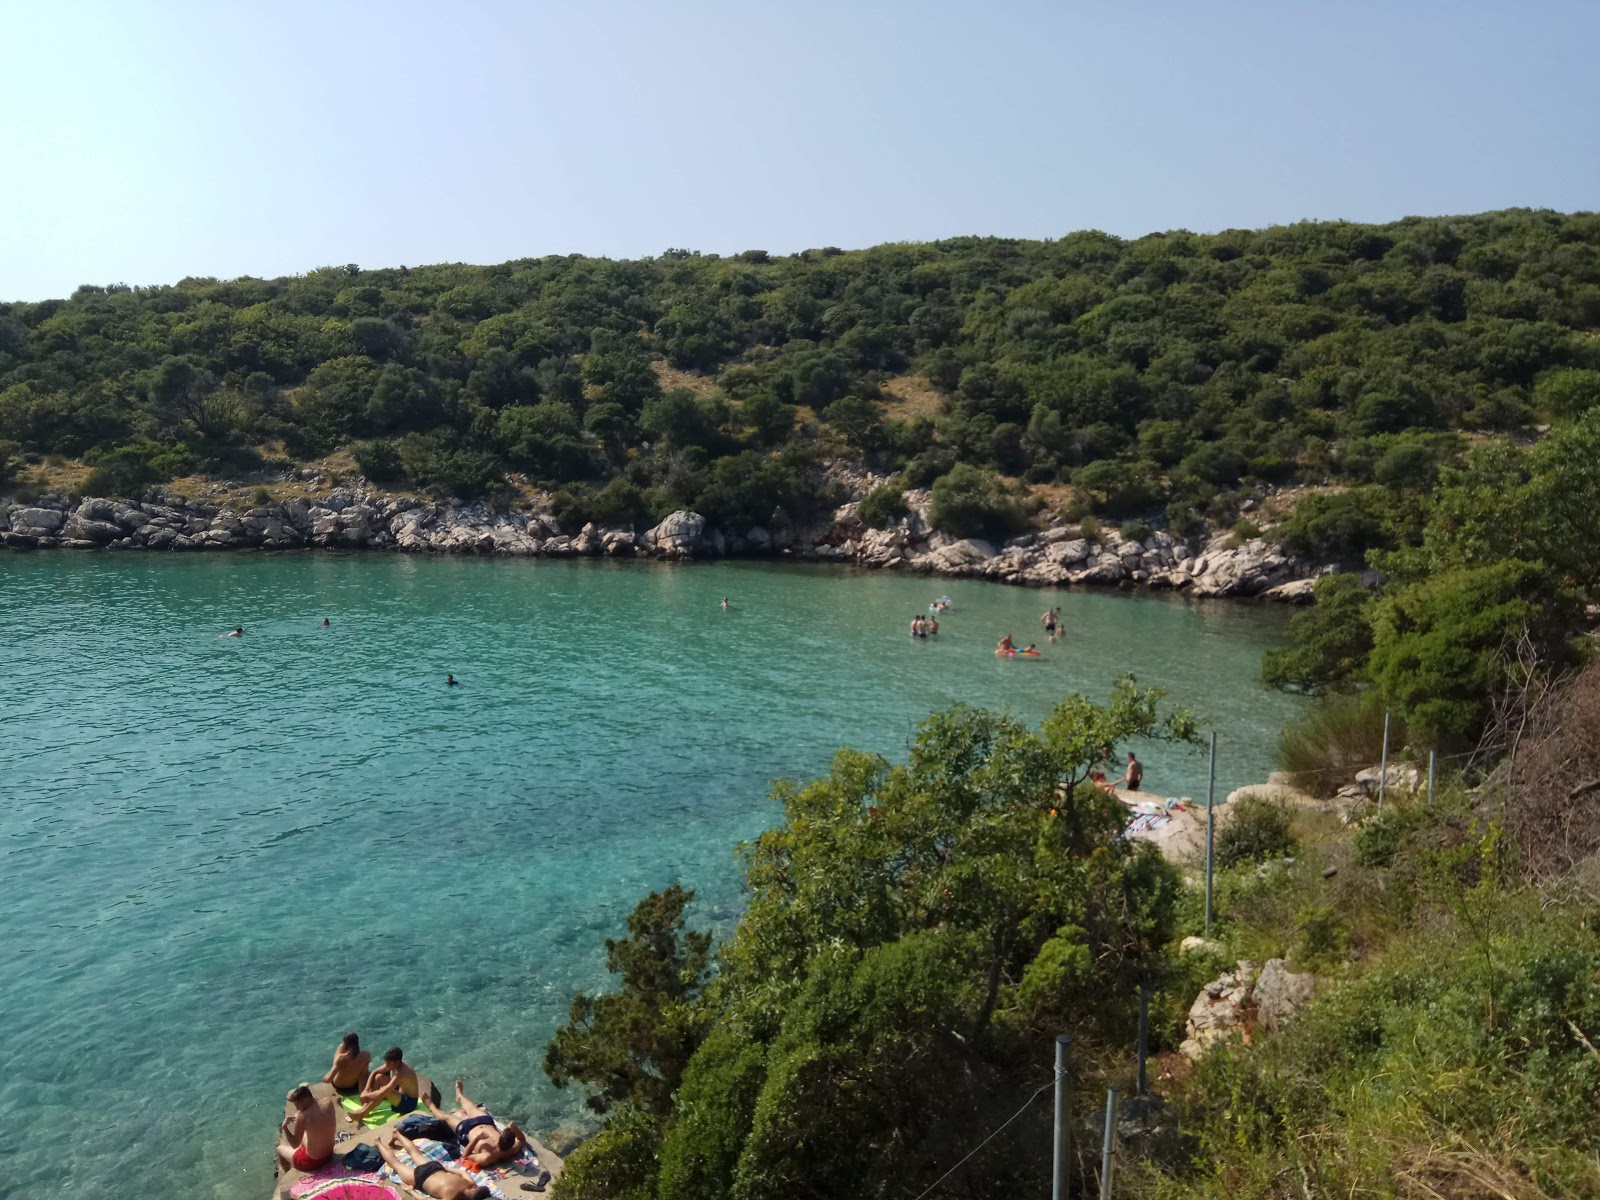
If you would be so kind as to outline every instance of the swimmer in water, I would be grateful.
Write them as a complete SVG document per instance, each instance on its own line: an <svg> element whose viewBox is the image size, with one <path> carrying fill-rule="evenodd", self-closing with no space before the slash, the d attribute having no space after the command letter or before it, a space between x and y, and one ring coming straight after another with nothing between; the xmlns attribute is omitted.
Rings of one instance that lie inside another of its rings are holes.
<svg viewBox="0 0 1600 1200"><path fill-rule="evenodd" d="M242 626L241 627L237 627L231 632L225 635L227 637L242 637L243 633Z"/></svg>
<svg viewBox="0 0 1600 1200"><path fill-rule="evenodd" d="M455 680L453 674L447 674L447 687L455 687L462 686L459 681Z"/></svg>
<svg viewBox="0 0 1600 1200"><path fill-rule="evenodd" d="M727 610L730 608L729 599L725 596L721 602L721 609Z"/></svg>
<svg viewBox="0 0 1600 1200"><path fill-rule="evenodd" d="M329 620L325 617L321 623L323 628L328 628L330 624Z"/></svg>
<svg viewBox="0 0 1600 1200"><path fill-rule="evenodd" d="M1008 632L1000 641L997 647L997 653L1002 654L1010 654L1015 652L1015 646L1011 636Z"/></svg>

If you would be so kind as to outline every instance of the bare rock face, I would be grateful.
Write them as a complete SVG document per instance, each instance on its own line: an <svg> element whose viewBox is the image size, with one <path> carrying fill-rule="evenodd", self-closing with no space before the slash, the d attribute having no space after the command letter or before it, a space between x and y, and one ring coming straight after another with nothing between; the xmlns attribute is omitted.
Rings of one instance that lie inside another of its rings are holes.
<svg viewBox="0 0 1600 1200"><path fill-rule="evenodd" d="M1312 974L1290 972L1284 959L1270 959L1263 967L1253 990L1258 1018L1268 1030L1275 1032L1282 1028L1300 1008L1312 999L1316 990L1316 979Z"/></svg>
<svg viewBox="0 0 1600 1200"><path fill-rule="evenodd" d="M700 547L705 534L706 522L704 517L696 513L681 510L670 514L657 526L644 535L645 544L662 557L675 558L690 558Z"/></svg>
<svg viewBox="0 0 1600 1200"><path fill-rule="evenodd" d="M1203 987L1191 1007L1186 1025L1186 1038L1179 1048L1180 1053L1192 1061L1198 1061L1212 1045L1227 1038L1246 1024L1254 1012L1254 985L1257 974L1254 964L1241 959L1232 971L1224 973Z"/></svg>

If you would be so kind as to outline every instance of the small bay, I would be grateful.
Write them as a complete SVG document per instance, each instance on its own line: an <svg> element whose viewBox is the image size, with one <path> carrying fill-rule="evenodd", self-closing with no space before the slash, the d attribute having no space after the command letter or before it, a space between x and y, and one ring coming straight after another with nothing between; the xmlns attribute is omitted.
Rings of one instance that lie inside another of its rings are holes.
<svg viewBox="0 0 1600 1200"><path fill-rule="evenodd" d="M1298 705L1257 682L1259 652L1282 634L1284 612L1243 602L1187 603L1172 597L1038 592L960 581L757 563L691 565L416 558L375 554L159 555L0 554L0 871L10 898L0 930L0 1060L7 1068L0 1123L29 1135L9 1152L0 1194L15 1200L97 1196L125 1190L144 1171L149 1192L261 1200L271 1185L271 1136L290 1085L321 1074L342 1031L355 1028L374 1052L398 1043L420 1069L544 1130L577 1111L579 1096L549 1088L538 1062L576 987L604 987L603 946L641 895L676 881L699 891L690 920L727 932L742 906L734 847L779 818L765 791L773 777L812 778L842 744L901 758L919 719L956 701L1011 711L1033 723L1069 690L1101 699L1121 671L1162 686L1220 736L1217 793L1266 778L1280 726ZM1204 797L1205 753L1159 744L1138 747L1151 791ZM1059 603L1068 635L1038 662L999 662L990 652L1001 633L1042 643L1039 615ZM910 640L908 620L941 593L955 600L937 639Z"/></svg>

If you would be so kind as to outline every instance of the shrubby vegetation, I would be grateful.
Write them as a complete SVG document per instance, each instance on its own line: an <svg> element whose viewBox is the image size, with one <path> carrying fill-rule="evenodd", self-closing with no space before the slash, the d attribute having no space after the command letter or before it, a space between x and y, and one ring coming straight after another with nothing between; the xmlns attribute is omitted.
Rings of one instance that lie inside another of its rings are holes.
<svg viewBox="0 0 1600 1200"><path fill-rule="evenodd" d="M1040 1048L1068 1024L1080 1032L1082 1051L1127 1038L1137 1021L1137 985L1158 977L1175 930L1180 890L1177 872L1146 844L1120 840L1123 806L1087 782L1088 773L1116 743L1133 736L1193 737L1186 714L1158 714L1159 694L1123 680L1104 707L1075 696L1062 701L1037 732L993 713L957 708L926 720L904 765L841 750L829 775L806 786L778 785L786 820L743 850L749 906L710 973L705 935L684 932L685 892L675 889L648 897L629 920L629 938L606 944L619 989L600 998L580 994L546 1054L546 1069L557 1083L582 1082L606 1126L571 1157L558 1191L563 1198L901 1196L929 1185L959 1157L954 1148L1016 1107L1017 1089L1040 1086ZM1049 1147L1049 1124L1038 1113L1008 1130L1005 1143L955 1177L962 1190L991 1196L1034 1184Z"/></svg>
<svg viewBox="0 0 1600 1200"><path fill-rule="evenodd" d="M772 256L758 250L725 258L676 250L635 262L559 256L491 266L329 267L287 279L187 279L166 287L84 286L66 300L0 304L0 435L31 455L112 456L107 481L131 490L189 465L156 452L114 457L129 446L185 447L196 470L230 473L363 443L362 462L390 478L469 496L499 489L507 471L581 499L624 474L653 515L678 504L709 508L708 491L739 521L764 507L774 490L755 466L716 471L722 460L784 451L861 455L923 487L960 466L1035 483L1073 483L1084 511L1195 532L1209 522L1232 525L1242 491L1288 482L1359 484L1349 500L1317 500L1291 532L1307 549L1351 559L1401 543L1385 514L1405 510L1461 452L1457 431L1517 430L1533 419L1577 420L1600 398L1600 342L1586 335L1600 320L1600 216L1519 211L1373 225L1330 222L1200 236L1179 230L1128 241L1088 231L1045 242L982 238ZM881 384L904 373L918 373L943 399L939 413L897 419ZM1010 514L963 509L963 532L1007 529ZM372 445L399 442L400 469Z"/></svg>

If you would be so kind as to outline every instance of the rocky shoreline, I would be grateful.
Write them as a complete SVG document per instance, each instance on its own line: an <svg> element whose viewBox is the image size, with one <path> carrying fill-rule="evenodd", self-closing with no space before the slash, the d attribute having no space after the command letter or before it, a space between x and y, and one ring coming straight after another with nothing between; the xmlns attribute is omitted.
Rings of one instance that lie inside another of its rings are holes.
<svg viewBox="0 0 1600 1200"><path fill-rule="evenodd" d="M1262 539L1242 543L1223 533L1195 546L1161 531L1135 541L1108 527L1088 537L1065 525L1029 533L997 545L977 539L958 539L933 530L927 521L928 492L906 492L908 512L887 529L870 529L859 516L859 498L836 509L830 519L799 529L776 514L772 525L733 533L714 528L697 512L676 511L648 531L587 525L575 535L564 534L547 512L379 495L358 487L339 487L320 497L239 508L157 492L140 501L48 496L26 503L0 503L0 542L15 549L86 549L193 551L326 548L535 557L631 557L681 561L743 556L834 563L1038 587L1086 586L1180 590L1195 597L1256 596L1291 602L1309 602L1313 580L1333 568L1288 556Z"/></svg>

